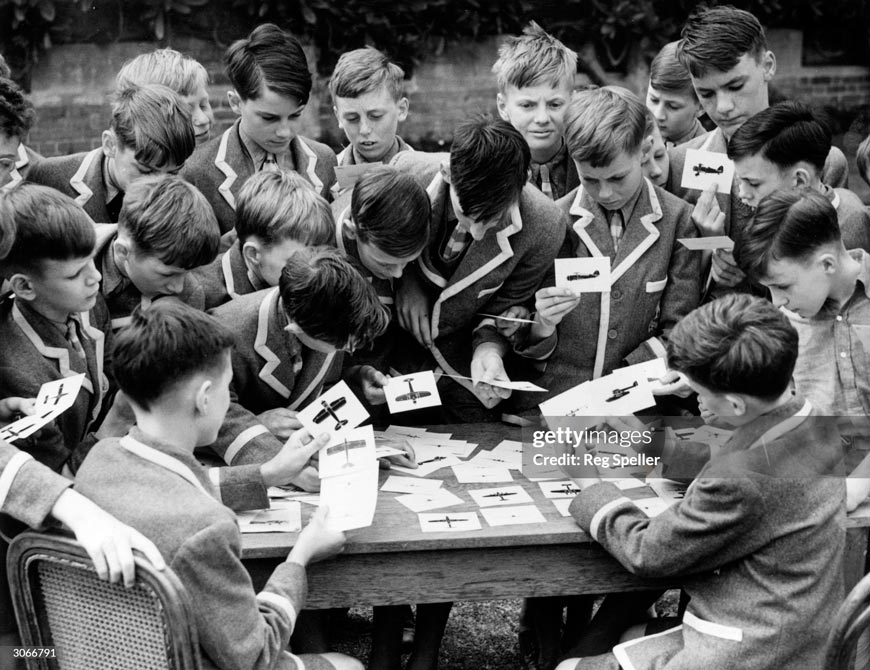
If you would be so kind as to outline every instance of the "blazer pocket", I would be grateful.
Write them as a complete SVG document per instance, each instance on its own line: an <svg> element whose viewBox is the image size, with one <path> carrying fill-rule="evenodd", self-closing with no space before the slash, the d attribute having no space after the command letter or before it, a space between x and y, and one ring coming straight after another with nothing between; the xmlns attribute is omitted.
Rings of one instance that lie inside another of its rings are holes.
<svg viewBox="0 0 870 670"><path fill-rule="evenodd" d="M657 281L650 281L646 283L646 293L655 293L663 291L669 279L665 278Z"/></svg>
<svg viewBox="0 0 870 670"><path fill-rule="evenodd" d="M491 288L482 289L478 294L478 299L486 297L494 293L499 290L502 286L504 282L503 282Z"/></svg>
<svg viewBox="0 0 870 670"><path fill-rule="evenodd" d="M714 637L735 642L743 642L743 631L739 628L707 621L700 618L686 610L683 617L683 624L692 628L701 633Z"/></svg>

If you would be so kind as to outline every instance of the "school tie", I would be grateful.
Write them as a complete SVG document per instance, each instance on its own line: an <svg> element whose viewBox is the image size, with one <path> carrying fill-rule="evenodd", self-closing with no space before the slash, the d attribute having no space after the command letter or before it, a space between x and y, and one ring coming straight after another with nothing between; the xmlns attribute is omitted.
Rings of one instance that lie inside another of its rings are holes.
<svg viewBox="0 0 870 670"><path fill-rule="evenodd" d="M443 262L450 263L460 256L470 243L471 239L470 233L463 229L457 224L446 243L442 255Z"/></svg>
<svg viewBox="0 0 870 670"><path fill-rule="evenodd" d="M619 244L623 236L625 227L624 220L621 210L614 210L609 213L609 219L610 233L615 253L618 249Z"/></svg>
<svg viewBox="0 0 870 670"><path fill-rule="evenodd" d="M271 153L267 153L259 170L263 171L275 172L280 170L275 154Z"/></svg>
<svg viewBox="0 0 870 670"><path fill-rule="evenodd" d="M550 171L546 164L541 164L539 170L541 181L541 191L546 195L552 199L555 199L550 177Z"/></svg>
<svg viewBox="0 0 870 670"><path fill-rule="evenodd" d="M86 354L79 338L79 325L78 317L74 316L70 316L66 323L66 339L71 348L79 356L81 360L86 362Z"/></svg>

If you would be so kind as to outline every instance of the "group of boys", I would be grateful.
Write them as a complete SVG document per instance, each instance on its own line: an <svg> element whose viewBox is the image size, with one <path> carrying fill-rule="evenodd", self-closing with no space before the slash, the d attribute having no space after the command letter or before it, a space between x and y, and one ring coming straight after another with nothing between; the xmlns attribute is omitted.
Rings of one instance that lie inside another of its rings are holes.
<svg viewBox="0 0 870 670"><path fill-rule="evenodd" d="M575 90L577 55L535 24L502 45L494 66L499 119L479 115L455 128L449 153L415 152L396 132L409 113L401 69L371 47L345 53L328 84L338 122L350 144L339 153L296 132L313 86L304 52L293 36L268 23L227 49L228 99L239 119L215 138L203 66L168 48L134 58L118 75L110 122L98 149L70 156L42 159L22 144L34 119L32 106L8 78L0 78L0 265L8 294L0 303L0 419L27 412L42 383L84 373L84 385L72 408L34 436L0 447L0 510L35 528L56 519L72 529L104 576L132 580L131 546L174 569L193 598L203 662L213 668L359 668L358 661L294 638L294 648L319 652L295 656L287 647L305 596L305 565L340 551L344 541L321 509L262 591L255 593L240 558L241 539L232 511L268 507L267 486L292 483L310 491L318 486L315 454L326 440L303 429L296 414L342 378L378 417L390 374L436 369L443 407L407 415L420 423L493 421L506 414L528 423L542 400L631 364L663 357L670 367L659 398L693 394L704 419L734 427L732 439L698 471L684 499L651 520L612 483L587 470L570 473L582 490L570 508L579 525L633 573L679 579L688 598L677 643L658 650L642 668L819 668L829 623L842 599L843 512L870 494L869 462L861 461L847 485L835 477L841 441L820 415L855 417L848 441L861 445L860 420L870 411L870 217L858 197L846 189L846 162L823 121L797 101L769 105L768 85L777 67L758 19L741 9L717 7L698 11L653 61L646 102L620 86ZM643 599L606 604L585 631L562 637L562 601L528 601L522 621L530 667L619 668L611 649ZM690 148L728 155L736 167L730 193L683 188L680 181ZM555 284L555 259L609 258L610 290L579 294ZM434 668L449 606L418 606L418 640L408 668ZM393 607L377 610L370 667L400 668L401 615ZM735 249L693 252L678 240L728 235ZM512 393L503 384L528 378L548 394ZM659 455L680 459L669 442ZM335 176L353 165L350 183ZM413 466L413 450L396 460Z"/></svg>

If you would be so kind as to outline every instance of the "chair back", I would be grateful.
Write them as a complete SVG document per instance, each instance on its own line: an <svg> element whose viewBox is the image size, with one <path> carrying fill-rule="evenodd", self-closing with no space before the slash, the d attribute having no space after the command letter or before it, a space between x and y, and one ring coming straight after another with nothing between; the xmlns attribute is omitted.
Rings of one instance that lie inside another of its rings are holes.
<svg viewBox="0 0 870 670"><path fill-rule="evenodd" d="M28 670L200 670L200 660L198 640L188 596L183 586L171 570L157 571L147 560L137 555L135 585L129 589L100 579L85 550L72 537L27 531L15 538L9 547L7 565L12 597L23 645L30 647L55 648L56 657L27 658Z"/></svg>
<svg viewBox="0 0 870 670"><path fill-rule="evenodd" d="M866 575L857 583L839 609L833 623L832 629L828 639L825 658L824 670L845 670L852 667L855 651L862 634L870 631L870 575Z"/></svg>

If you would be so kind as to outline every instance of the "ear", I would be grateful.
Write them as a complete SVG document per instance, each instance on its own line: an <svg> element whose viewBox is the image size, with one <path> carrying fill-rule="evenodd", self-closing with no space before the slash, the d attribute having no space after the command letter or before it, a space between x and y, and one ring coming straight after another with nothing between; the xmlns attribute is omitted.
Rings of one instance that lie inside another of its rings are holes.
<svg viewBox="0 0 870 670"><path fill-rule="evenodd" d="M16 273L9 278L9 282L16 297L28 301L32 301L37 297L31 281L27 275L20 273Z"/></svg>
<svg viewBox="0 0 870 670"><path fill-rule="evenodd" d="M232 89L227 92L227 97L228 103L230 107L235 114L241 115L241 106L242 100L240 96L235 89Z"/></svg>
<svg viewBox="0 0 870 670"><path fill-rule="evenodd" d="M116 264L119 265L128 261L131 255L131 249L129 241L126 237L119 235L112 243L113 256Z"/></svg>
<svg viewBox="0 0 870 670"><path fill-rule="evenodd" d="M262 251L260 244L255 238L248 238L242 247L242 255L247 265L255 267L259 267L259 261Z"/></svg>
<svg viewBox="0 0 870 670"><path fill-rule="evenodd" d="M497 108L500 116L502 120L510 122L506 107L506 100L502 92L497 93Z"/></svg>
<svg viewBox="0 0 870 670"><path fill-rule="evenodd" d="M108 158L114 158L117 150L117 139L113 130L103 130L101 137L101 144L104 155Z"/></svg>
<svg viewBox="0 0 870 670"><path fill-rule="evenodd" d="M654 141L653 135L648 135L643 139L641 146L641 157L642 161L652 150Z"/></svg>
<svg viewBox="0 0 870 670"><path fill-rule="evenodd" d="M725 398L729 404L732 410L734 416L744 416L747 411L747 404L745 398L739 394L725 394Z"/></svg>
<svg viewBox="0 0 870 670"><path fill-rule="evenodd" d="M334 114L336 118L339 129L344 130L341 118L338 111L336 106L333 106L332 109Z"/></svg>
<svg viewBox="0 0 870 670"><path fill-rule="evenodd" d="M212 379L204 379L196 388L194 404L195 410L198 415L203 415L208 412L211 399L211 392L213 384Z"/></svg>
<svg viewBox="0 0 870 670"><path fill-rule="evenodd" d="M795 189L805 189L811 187L813 183L813 177L811 174L809 169L803 165L800 165L792 171L792 178Z"/></svg>
<svg viewBox="0 0 870 670"><path fill-rule="evenodd" d="M397 104L399 111L397 118L398 122L402 122L406 120L409 112L409 102L408 98L404 97L397 102Z"/></svg>
<svg viewBox="0 0 870 670"><path fill-rule="evenodd" d="M774 53L768 49L762 56L762 65L764 73L764 81L769 83L776 73L776 59Z"/></svg>
<svg viewBox="0 0 870 670"><path fill-rule="evenodd" d="M824 272L828 275L835 275L839 270L839 260L837 254L832 251L824 251L817 257L816 262L821 264Z"/></svg>
<svg viewBox="0 0 870 670"><path fill-rule="evenodd" d="M342 222L342 227L343 231L349 239L357 240L357 234L355 222L350 218L345 218Z"/></svg>

